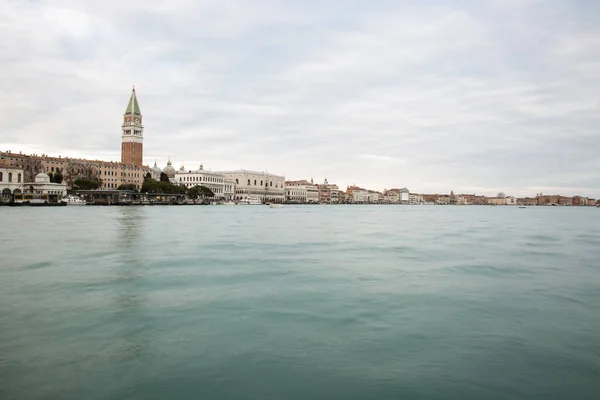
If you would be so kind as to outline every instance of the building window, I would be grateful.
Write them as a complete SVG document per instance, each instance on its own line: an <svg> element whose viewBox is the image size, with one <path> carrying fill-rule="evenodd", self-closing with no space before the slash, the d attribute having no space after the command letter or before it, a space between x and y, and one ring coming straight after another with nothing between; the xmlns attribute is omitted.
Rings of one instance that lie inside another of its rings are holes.
<svg viewBox="0 0 600 400"><path fill-rule="evenodd" d="M18 175L18 183L21 183L22 180L22 176L20 172Z"/></svg>
<svg viewBox="0 0 600 400"><path fill-rule="evenodd" d="M257 183L257 180L254 180L254 184L256 187Z"/></svg>
<svg viewBox="0 0 600 400"><path fill-rule="evenodd" d="M4 181L3 180L3 172L0 172L0 182Z"/></svg>
<svg viewBox="0 0 600 400"><path fill-rule="evenodd" d="M239 181L236 177L235 183L236 181L236 184L239 184Z"/></svg>
<svg viewBox="0 0 600 400"><path fill-rule="evenodd" d="M12 182L12 173L9 173L8 176L8 181L9 183Z"/></svg>

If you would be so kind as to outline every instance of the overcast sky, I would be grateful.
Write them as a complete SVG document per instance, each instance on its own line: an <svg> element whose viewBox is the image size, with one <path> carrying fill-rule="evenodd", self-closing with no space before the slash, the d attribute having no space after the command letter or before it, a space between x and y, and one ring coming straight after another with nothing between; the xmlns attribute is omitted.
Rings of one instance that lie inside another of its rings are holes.
<svg viewBox="0 0 600 400"><path fill-rule="evenodd" d="M170 155L176 168L196 169L201 161L212 170L241 168L270 171L294 179L330 180L344 188L350 183L378 190L405 186L415 192L458 192L494 194L500 191L515 195L542 193L580 194L600 197L600 1L473 0L469 1L335 0L273 1L133 0L3 0L0 9L0 149L112 160L120 160L120 123L134 83L145 124L144 162L164 166Z"/></svg>

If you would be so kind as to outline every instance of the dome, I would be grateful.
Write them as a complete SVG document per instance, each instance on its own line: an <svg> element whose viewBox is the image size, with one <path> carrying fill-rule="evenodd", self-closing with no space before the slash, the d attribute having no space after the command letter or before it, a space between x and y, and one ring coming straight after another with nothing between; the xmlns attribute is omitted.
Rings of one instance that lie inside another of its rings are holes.
<svg viewBox="0 0 600 400"><path fill-rule="evenodd" d="M50 177L46 174L42 172L35 177L35 183L50 183Z"/></svg>
<svg viewBox="0 0 600 400"><path fill-rule="evenodd" d="M157 175L161 175L160 174L162 171L157 165L156 160L152 169Z"/></svg>
<svg viewBox="0 0 600 400"><path fill-rule="evenodd" d="M402 193L409 193L409 189L405 188L403 188L399 191Z"/></svg>
<svg viewBox="0 0 600 400"><path fill-rule="evenodd" d="M170 178L174 178L176 173L176 171L174 167L172 167L172 162L171 164L170 158L169 160L166 167L164 168L162 172L163 172Z"/></svg>

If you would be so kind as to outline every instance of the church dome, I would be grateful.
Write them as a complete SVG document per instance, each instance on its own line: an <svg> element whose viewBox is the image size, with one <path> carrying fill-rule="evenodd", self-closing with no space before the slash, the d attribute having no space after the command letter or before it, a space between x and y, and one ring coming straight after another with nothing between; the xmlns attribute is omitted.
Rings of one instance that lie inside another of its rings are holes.
<svg viewBox="0 0 600 400"><path fill-rule="evenodd" d="M42 173L37 174L35 178L35 183L50 183L50 177L46 174L42 172Z"/></svg>
<svg viewBox="0 0 600 400"><path fill-rule="evenodd" d="M409 189L405 188L403 188L399 191L402 193L409 193Z"/></svg>
<svg viewBox="0 0 600 400"><path fill-rule="evenodd" d="M170 159L169 160L166 167L164 168L162 172L163 172L170 178L174 178L176 173L176 171L171 162Z"/></svg>
<svg viewBox="0 0 600 400"><path fill-rule="evenodd" d="M154 167L153 165L152 169L157 175L161 175L159 174L163 171L160 169L161 168L157 166L156 162L155 160Z"/></svg>

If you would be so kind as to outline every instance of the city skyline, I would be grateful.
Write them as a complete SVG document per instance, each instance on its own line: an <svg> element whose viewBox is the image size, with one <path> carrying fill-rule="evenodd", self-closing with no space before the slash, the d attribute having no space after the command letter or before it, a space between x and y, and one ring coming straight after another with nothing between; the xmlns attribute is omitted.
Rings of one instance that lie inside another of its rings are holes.
<svg viewBox="0 0 600 400"><path fill-rule="evenodd" d="M336 2L299 8L282 2L259 2L225 6L210 2L102 2L64 2L52 6L43 2L7 2L0 5L0 35L14 39L1 45L0 82L5 94L0 114L0 150L120 161L120 128L128 89L135 83L144 117L144 164L164 167L170 155L175 168L196 169L202 161L211 170L254 169L285 175L287 179L328 179L342 188L354 184L379 190L405 186L418 193L461 193L531 195L539 192L600 197L600 173L597 94L600 88L600 33L594 22L600 14L596 4L570 5L566 2L456 2L453 7L433 2L419 6L372 1L367 8Z"/></svg>

